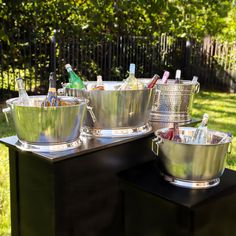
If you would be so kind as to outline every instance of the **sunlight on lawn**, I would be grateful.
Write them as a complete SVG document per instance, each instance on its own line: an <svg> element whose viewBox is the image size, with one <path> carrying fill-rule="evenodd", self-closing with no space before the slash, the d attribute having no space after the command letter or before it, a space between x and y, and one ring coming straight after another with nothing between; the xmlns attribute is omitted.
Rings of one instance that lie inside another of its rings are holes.
<svg viewBox="0 0 236 236"><path fill-rule="evenodd" d="M9 171L8 154L8 148L1 144L0 145L0 235L2 236L6 236L11 235L10 232L10 200L9 202L10 196L9 175Z"/></svg>
<svg viewBox="0 0 236 236"><path fill-rule="evenodd" d="M228 155L227 162L227 168L236 170L236 101L236 94L219 93L209 92L201 92L195 96L192 114L192 117L197 118L202 118L203 113L208 113L209 115L208 128L219 131L230 132L233 134L232 150L230 155Z"/></svg>

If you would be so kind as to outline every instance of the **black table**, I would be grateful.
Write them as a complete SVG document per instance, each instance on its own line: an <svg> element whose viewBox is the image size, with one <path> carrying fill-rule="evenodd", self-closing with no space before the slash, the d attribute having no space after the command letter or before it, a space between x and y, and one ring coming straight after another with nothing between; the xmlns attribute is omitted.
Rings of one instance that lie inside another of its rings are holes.
<svg viewBox="0 0 236 236"><path fill-rule="evenodd" d="M10 173L11 220L12 230L12 236L66 236L70 235L95 236L124 236L124 219L122 201L122 195L119 188L119 183L117 175L119 172L135 166L155 159L155 155L151 152L151 141L154 136L153 131L139 136L126 138L90 138L82 137L82 145L76 149L60 152L42 153L21 151L16 147L18 140L16 136L0 139L0 142L9 147ZM200 121L194 119L186 126L194 126Z"/></svg>
<svg viewBox="0 0 236 236"><path fill-rule="evenodd" d="M236 172L231 170L226 169L220 179L219 185L209 189L194 190L174 186L164 180L160 173L157 161L152 161L122 172L119 175L121 188L123 192L124 200L125 232L125 236L160 236L164 235L177 236L210 236L208 235L223 236L236 235Z"/></svg>
<svg viewBox="0 0 236 236"><path fill-rule="evenodd" d="M39 153L22 151L16 148L16 144L18 140L16 136L0 139L0 141L9 147L10 171L11 222L13 236L66 236L70 235L93 236L97 235L106 236L124 236L122 203L119 188L117 173L134 166L154 159L155 157L151 150L151 140L153 137L153 132L146 133L148 134L130 138L83 138L83 143L81 147L69 151L46 153Z"/></svg>

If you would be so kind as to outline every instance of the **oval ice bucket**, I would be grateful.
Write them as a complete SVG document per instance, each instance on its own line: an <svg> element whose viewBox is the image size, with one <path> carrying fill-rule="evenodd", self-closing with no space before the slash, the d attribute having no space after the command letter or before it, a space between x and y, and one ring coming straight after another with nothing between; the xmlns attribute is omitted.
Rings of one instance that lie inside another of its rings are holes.
<svg viewBox="0 0 236 236"><path fill-rule="evenodd" d="M149 123L151 109L155 93L160 93L155 89L131 90L116 90L123 82L105 81L105 90L79 90L66 88L65 91L66 95L72 96L83 97L89 99L89 106L92 107L92 116L87 114L87 118L84 124L83 131L89 135L109 137L118 136L130 136L145 133L152 129ZM89 82L85 85L90 86L93 82Z"/></svg>
<svg viewBox="0 0 236 236"><path fill-rule="evenodd" d="M231 141L227 141L220 144L205 144L205 145L185 143L180 143L165 139L161 138L159 134L160 132L164 132L168 130L168 128L164 128L156 131L155 133L157 138L153 140L153 151L158 155L157 160L160 165L163 172L169 181L174 184L184 187L199 188L205 188L217 185L219 182L219 177L223 174L225 167L226 154L230 152ZM184 136L192 137L196 128L190 127L179 127L180 135ZM208 141L212 140L213 137L217 137L219 140L224 137L226 133L217 131L209 130L208 133Z"/></svg>
<svg viewBox="0 0 236 236"><path fill-rule="evenodd" d="M185 80L181 80L182 83L176 85L174 80L168 80L169 83L163 84L159 80L156 85L157 89L161 91L159 102L153 105L151 113L150 120L154 122L159 122L163 124L163 127L168 127L173 126L173 122L177 122L183 124L187 123L187 122L191 121L191 114L194 95L199 92L200 84L196 82Z"/></svg>
<svg viewBox="0 0 236 236"><path fill-rule="evenodd" d="M84 120L86 113L86 108L87 102L85 100L63 96L58 97L68 104L66 106L50 107L41 107L42 102L46 96L30 96L30 99L33 105L34 106L23 106L19 104L19 98L13 98L6 101L6 103L12 116L17 136L21 142L31 145L55 145L72 142L79 139L80 134L80 129Z"/></svg>

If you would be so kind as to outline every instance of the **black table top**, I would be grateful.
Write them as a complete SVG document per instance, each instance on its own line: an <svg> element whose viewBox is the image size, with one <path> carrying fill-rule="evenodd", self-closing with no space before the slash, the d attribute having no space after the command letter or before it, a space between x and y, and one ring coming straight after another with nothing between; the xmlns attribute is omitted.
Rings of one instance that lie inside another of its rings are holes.
<svg viewBox="0 0 236 236"><path fill-rule="evenodd" d="M129 142L139 139L149 137L154 137L153 131L151 131L144 134L136 136L131 137L115 138L108 138L102 137L104 138L84 137L80 137L80 138L82 142L80 146L76 148L64 151L42 152L35 152L37 151L31 152L38 156L47 160L55 162L55 161L59 161L76 156L78 156L89 153L93 152L107 148ZM0 143L2 143L11 148L14 148L20 151L22 150L17 149L17 147L18 137L16 136L12 136L10 137L2 138L0 139Z"/></svg>
<svg viewBox="0 0 236 236"><path fill-rule="evenodd" d="M179 205L184 206L188 208L193 208L201 204L212 201L217 195L217 198L226 196L224 194L229 194L236 191L236 172L225 168L224 174L220 178L220 182L217 186L207 189L189 189L175 186L171 184L164 180L160 173L157 161L151 161L136 167L127 170L119 173L119 177L122 183L129 187L133 187L141 191L148 193Z"/></svg>
<svg viewBox="0 0 236 236"><path fill-rule="evenodd" d="M53 162L58 161L76 156L82 155L88 153L107 148L124 143L130 142L141 138L150 137L154 137L154 130L147 132L147 133L129 137L124 137L108 138L102 137L98 138L94 137L86 137L81 136L80 138L82 142L82 144L77 148L69 150L64 151L42 152L35 152L37 151L32 152L40 157ZM0 138L0 143L2 143L11 148L17 148L17 144L18 140L17 136L10 136L12 137ZM195 125L201 121L193 118L192 120L184 125L185 126L191 126Z"/></svg>

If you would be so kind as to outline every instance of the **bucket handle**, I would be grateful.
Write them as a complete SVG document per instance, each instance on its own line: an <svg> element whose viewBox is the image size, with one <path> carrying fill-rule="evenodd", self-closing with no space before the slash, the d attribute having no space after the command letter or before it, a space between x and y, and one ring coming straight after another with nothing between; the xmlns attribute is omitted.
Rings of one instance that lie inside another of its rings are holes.
<svg viewBox="0 0 236 236"><path fill-rule="evenodd" d="M87 109L92 119L93 123L95 123L97 119L96 118L96 117L92 109L94 109L90 106L87 106Z"/></svg>
<svg viewBox="0 0 236 236"><path fill-rule="evenodd" d="M163 141L161 137L159 136L155 137L157 138L152 139L152 152L156 155L158 156L159 152L159 146L162 142L163 144Z"/></svg>
<svg viewBox="0 0 236 236"><path fill-rule="evenodd" d="M7 114L8 113L12 112L11 111L10 107L9 107L2 109L3 114L4 113L7 124L9 125L9 120Z"/></svg>
<svg viewBox="0 0 236 236"><path fill-rule="evenodd" d="M194 94L195 92L195 94L199 93L200 87L200 83L198 81L195 86Z"/></svg>
<svg viewBox="0 0 236 236"><path fill-rule="evenodd" d="M231 154L232 148L232 142L230 142L228 148L227 153L228 155Z"/></svg>

